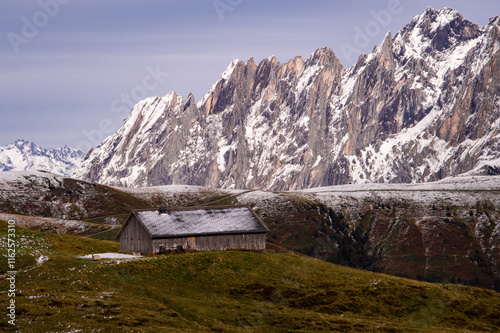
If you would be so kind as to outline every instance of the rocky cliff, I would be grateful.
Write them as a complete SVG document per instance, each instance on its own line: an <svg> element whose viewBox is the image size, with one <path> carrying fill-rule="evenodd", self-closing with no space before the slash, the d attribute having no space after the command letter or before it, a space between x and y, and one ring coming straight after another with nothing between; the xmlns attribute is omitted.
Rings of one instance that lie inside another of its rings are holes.
<svg viewBox="0 0 500 333"><path fill-rule="evenodd" d="M500 168L499 132L500 126L500 88L499 17L492 18L487 26L482 27L468 21L452 8L429 9L415 18L393 37L389 33L371 54L361 56L355 65L347 69L343 68L333 51L327 48L320 48L305 61L299 56L282 65L273 56L260 62L234 60L220 78L198 103L192 94L185 99L172 92L163 97L146 98L135 106L120 129L89 154L77 174L79 178L112 185L141 186L168 184L186 184L225 188L287 190L339 184L373 182L424 182L464 173L496 173Z"/></svg>

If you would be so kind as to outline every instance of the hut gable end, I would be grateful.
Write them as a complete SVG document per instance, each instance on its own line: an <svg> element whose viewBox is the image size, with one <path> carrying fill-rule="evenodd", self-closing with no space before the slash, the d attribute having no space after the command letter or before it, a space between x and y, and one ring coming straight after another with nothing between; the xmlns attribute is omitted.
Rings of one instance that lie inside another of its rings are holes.
<svg viewBox="0 0 500 333"><path fill-rule="evenodd" d="M152 246L151 242L152 238L148 231L142 223L135 214L131 214L127 221L121 229L118 234L120 241L120 248L122 252L136 252L147 253L152 251Z"/></svg>

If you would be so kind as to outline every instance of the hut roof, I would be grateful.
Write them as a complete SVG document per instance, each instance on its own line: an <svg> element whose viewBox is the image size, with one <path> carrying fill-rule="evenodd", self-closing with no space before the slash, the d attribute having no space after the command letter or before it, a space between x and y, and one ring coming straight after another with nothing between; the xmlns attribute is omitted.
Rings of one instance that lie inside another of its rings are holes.
<svg viewBox="0 0 500 333"><path fill-rule="evenodd" d="M146 229L152 238L166 238L221 234L263 233L270 231L249 206L218 206L216 207L167 208L151 210L134 210L131 216L134 214ZM126 227L126 223L122 229ZM121 231L117 234L120 235Z"/></svg>

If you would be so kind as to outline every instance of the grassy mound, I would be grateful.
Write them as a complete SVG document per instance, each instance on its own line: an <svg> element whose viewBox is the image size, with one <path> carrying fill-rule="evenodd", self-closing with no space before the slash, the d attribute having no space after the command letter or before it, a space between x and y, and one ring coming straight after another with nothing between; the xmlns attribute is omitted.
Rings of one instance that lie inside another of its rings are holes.
<svg viewBox="0 0 500 333"><path fill-rule="evenodd" d="M16 285L18 290L16 297L17 328L24 332L124 331L145 332L275 332L297 331L302 332L337 331L367 332L372 331L403 332L452 332L477 331L496 332L500 330L500 295L492 291L454 285L440 285L420 282L352 269L317 260L279 253L229 252L210 252L166 255L133 260L91 262L77 257L92 252L109 252L119 250L116 243L72 236L41 234L18 228L16 234L20 243L18 256ZM6 286L2 284L0 297L3 303L7 298ZM3 221L0 225L0 236L5 239L6 225ZM9 330L11 326L3 320L0 329ZM42 263L36 262L40 255L49 258ZM7 250L3 245L1 253L3 258ZM5 272L4 257L0 269Z"/></svg>

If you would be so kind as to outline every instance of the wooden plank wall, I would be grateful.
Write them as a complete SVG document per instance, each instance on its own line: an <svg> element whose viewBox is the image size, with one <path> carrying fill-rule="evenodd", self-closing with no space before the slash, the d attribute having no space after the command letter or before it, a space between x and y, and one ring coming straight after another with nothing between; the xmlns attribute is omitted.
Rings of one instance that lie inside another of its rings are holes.
<svg viewBox="0 0 500 333"><path fill-rule="evenodd" d="M143 254L153 254L152 239L144 228L140 223L135 216L132 216L130 221L122 232L120 236L120 251L125 253L140 252Z"/></svg>
<svg viewBox="0 0 500 333"><path fill-rule="evenodd" d="M155 239L151 242L155 253L158 253L161 245L167 250L175 250L179 244L185 249L201 251L212 251L216 250L220 251L227 250L265 250L265 234L237 234L235 235L217 235L205 236L189 237L185 237L161 239Z"/></svg>
<svg viewBox="0 0 500 333"><path fill-rule="evenodd" d="M204 251L217 250L230 250L234 249L247 250L261 250L265 249L265 234L239 234L237 235L224 235L202 236L196 237L196 250Z"/></svg>

